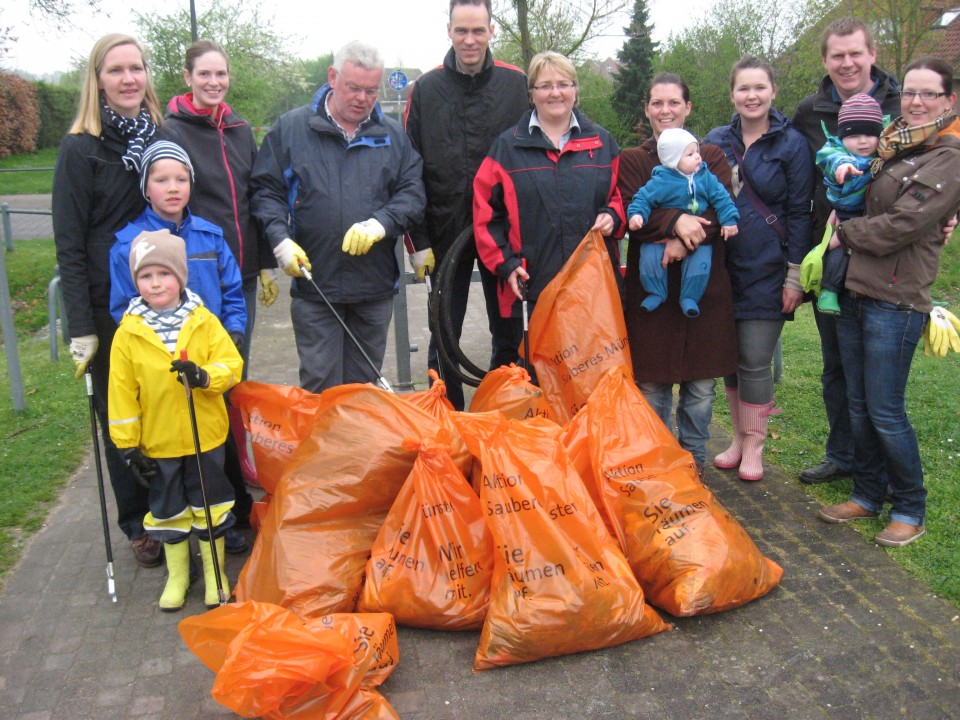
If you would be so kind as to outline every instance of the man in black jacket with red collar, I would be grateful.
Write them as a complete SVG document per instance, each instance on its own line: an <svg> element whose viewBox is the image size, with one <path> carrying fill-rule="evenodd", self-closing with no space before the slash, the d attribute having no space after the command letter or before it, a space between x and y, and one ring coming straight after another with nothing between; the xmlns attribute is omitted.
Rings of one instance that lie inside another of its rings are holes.
<svg viewBox="0 0 960 720"><path fill-rule="evenodd" d="M501 132L514 125L529 106L525 73L519 68L494 60L487 46L494 33L489 0L451 0L447 31L452 44L442 65L426 73L417 80L411 92L406 114L406 132L423 159L423 177L427 198L425 222L410 232L411 261L419 278L441 261L455 238L472 224L472 188L473 178L494 140ZM458 339L462 328L476 253L471 249L463 257L456 270L451 301L454 324ZM491 327L499 318L496 303L496 277L479 264ZM453 376L452 369L444 367L442 373L447 386L448 399L461 411L464 406L462 383ZM435 339L431 338L428 364L431 369L439 369Z"/></svg>

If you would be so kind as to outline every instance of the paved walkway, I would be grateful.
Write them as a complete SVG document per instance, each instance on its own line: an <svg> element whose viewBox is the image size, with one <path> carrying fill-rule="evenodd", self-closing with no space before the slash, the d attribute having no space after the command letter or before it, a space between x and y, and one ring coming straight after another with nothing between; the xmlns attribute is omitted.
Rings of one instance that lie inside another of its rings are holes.
<svg viewBox="0 0 960 720"><path fill-rule="evenodd" d="M382 690L404 720L639 718L685 720L747 719L752 720L874 719L950 720L960 718L960 625L957 608L934 596L892 563L885 551L863 540L853 529L817 522L814 502L795 479L773 473L761 483L744 483L711 468L704 480L768 555L785 567L783 583L768 596L739 609L711 616L675 621L677 630L610 649L471 674L478 634L399 630L400 664ZM103 550L94 471L89 462L72 478L45 528L33 538L0 599L0 718L21 720L194 719L235 716L209 698L213 677L181 643L175 625L188 614L202 612L202 590L192 589L185 612L170 615L156 610L165 572L138 568L116 528L112 529L119 602L111 604L106 593ZM296 384L296 359L285 296L274 308L259 312L251 369L253 377L268 382ZM411 341L421 348L412 358L414 379L425 378L426 325L424 288L410 287ZM466 344L470 358L484 357L485 321L478 303L471 303ZM227 571L235 580L244 558L228 556ZM396 380L392 350L385 363L387 378Z"/></svg>
<svg viewBox="0 0 960 720"><path fill-rule="evenodd" d="M26 195L0 196L0 204L7 204L10 212L10 226L13 236L17 240L45 238L53 238L52 218L50 214L52 198L48 193L38 195ZM41 214L32 214L37 210ZM0 229L0 233L6 232ZM4 236L4 242L8 239Z"/></svg>

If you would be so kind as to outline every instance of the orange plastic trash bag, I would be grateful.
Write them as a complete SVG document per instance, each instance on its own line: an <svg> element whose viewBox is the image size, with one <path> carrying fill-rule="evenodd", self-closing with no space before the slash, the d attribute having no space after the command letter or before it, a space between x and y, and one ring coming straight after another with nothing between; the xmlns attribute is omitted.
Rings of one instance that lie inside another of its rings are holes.
<svg viewBox="0 0 960 720"><path fill-rule="evenodd" d="M334 612L351 612L359 596L366 560L381 525L413 465L418 453L401 448L404 438L435 437L442 428L436 419L398 396L366 384L350 384L324 391L309 433L289 461L236 586L237 600L259 600L288 608L304 619Z"/></svg>
<svg viewBox="0 0 960 720"><path fill-rule="evenodd" d="M320 403L320 396L297 387L246 381L239 384L231 391L230 403L240 409L246 429L250 433L258 480L266 493L272 494L293 453L307 435Z"/></svg>
<svg viewBox="0 0 960 720"><path fill-rule="evenodd" d="M764 556L739 523L698 478L692 457L680 447L632 381L616 368L609 370L574 423L585 421L588 427L592 475L604 507L626 549L627 556L649 602L676 617L717 612L740 606L769 592L779 583L783 570L778 564Z"/></svg>
<svg viewBox="0 0 960 720"><path fill-rule="evenodd" d="M420 452L412 470L379 532L366 567L366 579L357 608L358 612L390 612L398 624L442 630L465 630L481 628L489 601L493 562L493 543L476 495L450 457L448 445L428 439L420 441L404 440L404 449Z"/></svg>
<svg viewBox="0 0 960 720"><path fill-rule="evenodd" d="M311 718L387 720L399 717L375 688L389 676L399 659L394 622L388 614L335 614L304 622L285 609L266 603L249 602L222 606L204 614L185 619L177 626L182 638L189 649L216 675L211 694L216 701L243 717L271 720L290 720Z"/></svg>
<svg viewBox="0 0 960 720"><path fill-rule="evenodd" d="M498 413L468 414L455 417L467 444L481 461L483 473L480 502L495 542L491 599L474 662L475 671L548 657L608 647L657 633L669 628L644 601L643 594L625 558L609 535L581 480L574 471L559 440L560 428L550 421L537 418L524 422L506 419Z"/></svg>
<svg viewBox="0 0 960 720"><path fill-rule="evenodd" d="M600 485L594 480L589 443L589 431L585 413L579 413L564 427L561 439L571 464L581 479L602 518L610 536L618 543L621 551L626 555L627 550L619 527L610 518L602 497Z"/></svg>
<svg viewBox="0 0 960 720"><path fill-rule="evenodd" d="M561 425L571 419L587 400L603 373L612 365L622 366L632 376L632 366L621 299L610 256L599 231L591 230L557 275L540 294L529 322L529 340L531 360L536 372L538 382Z"/></svg>
<svg viewBox="0 0 960 720"><path fill-rule="evenodd" d="M526 369L513 363L490 371L484 377L477 388L470 405L470 412L477 413L497 410L508 418L523 420L535 417L544 417L551 420L556 420L554 413L542 390L531 383L531 378Z"/></svg>
<svg viewBox="0 0 960 720"><path fill-rule="evenodd" d="M425 390L407 394L400 396L406 401L425 411L439 421L448 437L450 447L449 452L458 468L464 473L469 473L472 466L472 456L460 436L455 424L452 419L453 413L457 412L447 398L445 382L439 379L438 373L434 370L428 370L428 374L432 381L432 385Z"/></svg>

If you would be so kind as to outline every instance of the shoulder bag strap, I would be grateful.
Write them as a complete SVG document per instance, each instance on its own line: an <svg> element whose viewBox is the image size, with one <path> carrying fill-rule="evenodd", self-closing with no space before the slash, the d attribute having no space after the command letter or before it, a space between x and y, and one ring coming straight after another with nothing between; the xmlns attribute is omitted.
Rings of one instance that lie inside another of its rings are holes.
<svg viewBox="0 0 960 720"><path fill-rule="evenodd" d="M742 189L746 191L748 198L760 215L764 218L765 222L773 228L777 233L782 243L786 243L786 238L785 231L776 214L773 213L754 191L749 181L747 174L743 156L735 146L735 142L732 139L730 144L736 161L740 170L740 178L742 185Z"/></svg>

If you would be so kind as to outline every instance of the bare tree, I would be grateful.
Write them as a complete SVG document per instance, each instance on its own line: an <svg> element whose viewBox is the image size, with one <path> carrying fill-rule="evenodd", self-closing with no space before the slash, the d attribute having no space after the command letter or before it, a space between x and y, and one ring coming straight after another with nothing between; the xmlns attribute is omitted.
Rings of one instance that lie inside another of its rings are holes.
<svg viewBox="0 0 960 720"><path fill-rule="evenodd" d="M99 0L29 0L30 11L44 16L59 27L63 27L75 12L81 8L87 8L95 11L99 9Z"/></svg>
<svg viewBox="0 0 960 720"><path fill-rule="evenodd" d="M498 28L497 53L502 58L512 60L523 67L527 67L534 54L546 50L555 50L574 60L580 59L588 42L602 34L624 12L631 0L495 0L493 17Z"/></svg>
<svg viewBox="0 0 960 720"><path fill-rule="evenodd" d="M843 13L861 18L870 26L876 39L878 54L878 64L901 79L904 69L914 59L935 49L939 29L938 22L944 11L957 6L946 3L927 0L848 0L839 6Z"/></svg>
<svg viewBox="0 0 960 720"><path fill-rule="evenodd" d="M706 15L666 41L655 69L680 73L690 88L694 112L687 124L695 134L702 135L714 127L729 122L733 110L729 96L729 74L733 64L745 54L758 55L770 61L776 71L777 94L774 106L790 115L799 101L815 87L823 73L819 52L819 31L813 32L824 19L825 10L821 0L805 0L791 5L775 0L719 0Z"/></svg>

